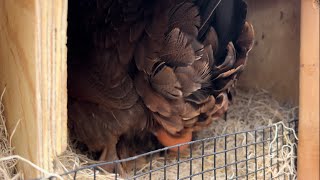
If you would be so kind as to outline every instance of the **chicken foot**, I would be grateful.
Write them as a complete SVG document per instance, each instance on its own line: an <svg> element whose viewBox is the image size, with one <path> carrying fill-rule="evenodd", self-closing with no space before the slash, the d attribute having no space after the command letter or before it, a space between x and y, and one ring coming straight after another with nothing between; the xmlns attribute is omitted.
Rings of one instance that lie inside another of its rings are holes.
<svg viewBox="0 0 320 180"><path fill-rule="evenodd" d="M107 162L111 162L119 160L119 158L117 154L116 147L116 143L109 143L108 146L106 145L103 150L99 158L99 161ZM102 165L101 168L102 168L108 172L113 173L120 174L120 176L124 176L126 175L125 171L122 166L121 163L112 163L110 164Z"/></svg>

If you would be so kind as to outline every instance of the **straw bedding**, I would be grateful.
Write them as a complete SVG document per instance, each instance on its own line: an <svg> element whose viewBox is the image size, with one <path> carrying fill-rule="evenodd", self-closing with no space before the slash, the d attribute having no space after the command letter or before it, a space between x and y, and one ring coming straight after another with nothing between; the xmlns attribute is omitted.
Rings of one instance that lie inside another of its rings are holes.
<svg viewBox="0 0 320 180"><path fill-rule="evenodd" d="M211 179L216 175L216 179L225 179L225 175L229 179L251 173L248 177L250 180L256 176L259 179L281 176L276 179L282 179L290 177L295 179L296 172L295 163L296 158L294 148L296 147L293 129L282 128L281 122L285 124L297 118L298 108L281 104L272 98L268 92L261 90L253 90L249 92L238 90L233 104L228 112L227 121L221 119L216 121L207 129L196 134L196 139L200 139L210 137L221 137L216 139L216 152L224 152L219 154L213 155L214 140L206 141L204 144L198 143L192 145L192 156L208 155L203 160L197 159L192 161L192 173L195 174L205 170L210 170L213 166L213 159L216 158L216 167L222 166L222 168L216 170L216 174L212 170L203 175L204 179ZM55 163L56 172L61 173L76 169L86 165L97 163L91 160L84 154L79 154L79 150L74 149L71 143L66 152L56 158ZM13 160L0 162L0 179L21 176L15 169L16 160L12 159ZM8 156L12 155L12 147L9 146L8 135L4 127L5 118L1 115L0 129L1 137L1 152L0 157ZM190 162L180 163L179 170L179 178L186 177L190 174ZM177 165L166 168L166 179L177 179ZM77 173L77 179L85 179L92 178L93 170L87 169ZM250 130L258 129L266 126L270 126L270 128L263 130L237 134L237 141L235 142L235 136L222 136L220 135ZM153 159L152 164L153 169L164 165L164 158L159 156ZM109 174L101 171L97 173L97 179L114 179L114 174ZM152 179L163 179L164 175L163 169L152 173ZM145 164L141 163L137 173L148 172L150 164L146 162ZM176 162L176 157L172 155L165 160L167 165ZM185 152L179 161L190 158L189 152ZM233 149L240 146L242 147L225 153L223 149ZM280 162L279 166L276 165L269 168L270 164L274 164L277 160ZM202 179L202 175L193 177L193 179ZM265 167L265 171L254 172ZM236 168L235 161L241 161ZM276 134L282 135L277 141ZM270 153L278 148L278 153ZM264 139L266 143L254 143L263 141ZM224 168L226 163L231 165ZM245 176L238 179L245 179ZM257 161L253 158L257 156ZM252 160L243 161L250 158ZM69 176L62 177L67 179ZM246 144L252 144L247 147ZM289 137L288 133L292 133Z"/></svg>
<svg viewBox="0 0 320 180"><path fill-rule="evenodd" d="M6 121L3 113L4 111L4 107L2 103L3 95L4 97L5 89L1 94L0 99L0 179L23 179L23 176L21 172L18 172L16 168L17 160L13 158L11 158L7 160L1 160L3 158L12 156L14 148L11 146L11 142L10 140L12 136L10 137L7 131L6 126Z"/></svg>

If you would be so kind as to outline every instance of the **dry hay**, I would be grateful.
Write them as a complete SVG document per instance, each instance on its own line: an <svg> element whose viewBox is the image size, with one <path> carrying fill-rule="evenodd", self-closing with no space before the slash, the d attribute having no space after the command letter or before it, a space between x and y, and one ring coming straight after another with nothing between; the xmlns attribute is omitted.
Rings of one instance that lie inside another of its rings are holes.
<svg viewBox="0 0 320 180"><path fill-rule="evenodd" d="M285 123L289 122L297 118L298 107L293 108L288 105L282 105L271 97L266 91L260 90L255 90L250 92L238 91L235 100L228 113L227 122L223 119L217 120L207 129L197 134L195 139L200 139L210 137L221 137L216 139L216 152L223 152L216 155L216 167L222 167L216 170L216 179L225 179L226 173L226 169L228 179L236 178L236 172L238 177L249 173L248 179L253 179L256 175L258 179L274 177L281 179L290 177L296 179L296 173L295 162L296 158L294 149L296 148L294 130L280 127ZM56 167L59 173L75 170L83 166L98 163L91 160L85 155L74 153L78 151L74 151L70 146L67 151L56 159ZM212 155L214 147L214 140L209 140L204 143L196 143L192 145L192 157L199 157L203 154L208 156L203 158L203 171L212 169L214 156ZM181 178L190 176L190 156L188 151L180 157L180 161L187 160L186 162L179 164L179 177ZM166 179L177 179L177 164L166 168ZM192 160L192 174L200 173L202 170L202 159ZM93 169L86 169L77 173L77 179L85 179L92 178L93 174ZM267 126L271 127L264 130L260 130L255 133L252 131L247 133L247 140L244 132L237 135L237 142L234 141L235 135L227 136L220 136L222 135L249 130L260 129ZM157 156L152 162L152 169L161 168L164 164L164 157ZM114 179L114 174L106 174L102 172L97 172L97 179ZM164 179L164 171L160 170L152 173L152 179ZM149 172L151 164L147 163L137 170L137 174ZM166 165L175 164L177 161L175 155L166 159ZM213 171L209 171L203 175L203 179L213 179L214 175ZM244 161L237 164L237 173L235 167L235 152L237 155L237 161ZM227 149L233 149L240 146L236 151L232 150L224 153L225 145L227 145ZM274 165L278 160L279 166L275 165L269 168L271 161ZM137 179L143 179L150 178L148 174ZM193 179L202 179L202 175L193 177ZM66 177L73 178L73 173ZM264 139L265 143L258 143ZM259 170L256 174L254 173L255 169ZM225 164L231 164L224 168ZM238 179L245 179L245 176ZM247 158L252 160L245 161ZM261 170L265 167L265 171Z"/></svg>
<svg viewBox="0 0 320 180"><path fill-rule="evenodd" d="M14 148L11 145L12 134L9 138L9 135L6 128L6 120L3 113L4 113L4 106L2 103L3 98L5 91L4 89L0 97L0 147L1 151L0 154L0 179L22 179L23 175L19 172L18 172L16 168L17 160L13 158L9 158L8 160L3 160L4 158L12 156Z"/></svg>
<svg viewBox="0 0 320 180"><path fill-rule="evenodd" d="M294 150L295 144L294 135L288 136L294 130L284 128L284 132L282 132L281 123L291 121L297 117L297 108L281 105L276 101L265 91L260 90L250 92L238 91L234 102L229 111L227 121L221 119L216 121L207 129L201 132L196 135L197 139L209 137L216 137L216 152L224 152L219 154L213 155L213 140L209 140L204 143L195 143L192 147L192 151L193 157L201 156L202 152L207 156L203 158L203 167L204 171L213 168L213 159L216 158L216 167L223 167L216 170L216 179L225 179L226 171L228 179L236 178L235 165L235 153L238 161L242 161L237 164L237 175L239 176L251 173L247 178L254 179L255 175L254 171L270 165L272 160L274 164L278 159L280 163L279 167L275 166L257 172L257 179L263 179L264 174L267 180L271 176L285 175L276 179L283 179L284 176L290 176L295 179L296 172L295 163L296 158ZM12 156L13 149L10 145L10 138L5 127L5 120L2 114L3 110L3 106L1 103L0 128L1 137L0 170L0 179L22 179L22 174L17 172L15 166L17 162L17 156ZM86 155L79 154L77 150L68 147L68 150L55 159L55 163L56 173L62 173L77 169L84 166L97 163L98 162L90 160ZM180 169L179 174L180 178L189 176L190 170L190 161L178 164ZM257 129L271 125L271 127L265 130L262 137L263 131L251 132L247 132L247 139L244 132L237 135L237 142L234 141L234 135L226 136L222 135L249 130ZM93 170L89 169L85 169L77 173L77 179L93 179ZM177 165L166 168L166 175L167 179L177 179ZM202 159L196 159L192 161L192 173L195 174L202 171ZM102 170L96 173L97 179L114 179L115 175L104 172ZM153 169L164 166L164 157L156 157L152 162ZM164 174L163 169L152 173L152 179L163 179ZM138 170L137 174L149 171L150 164L142 164L142 167ZM204 179L213 179L214 175L211 170L203 175ZM190 158L189 151L180 157L180 161L187 160ZM176 157L166 159L167 165L176 163ZM230 149L241 146L237 151L233 150L224 153L225 145ZM285 136L279 138L279 143L277 148L276 134ZM254 145L254 142L261 142L263 137L267 142ZM63 176L64 179L73 179L73 173L69 176ZM36 167L32 166L48 175L54 175ZM269 153L270 149L273 151L278 148L278 153ZM193 179L202 179L201 175L193 177ZM148 175L137 179L147 179ZM254 156L259 157L255 162ZM231 165L224 167L226 163ZM245 179L247 176L243 176L241 179ZM252 160L243 161L250 158ZM263 152L267 155L262 156ZM246 144L252 144L247 147Z"/></svg>

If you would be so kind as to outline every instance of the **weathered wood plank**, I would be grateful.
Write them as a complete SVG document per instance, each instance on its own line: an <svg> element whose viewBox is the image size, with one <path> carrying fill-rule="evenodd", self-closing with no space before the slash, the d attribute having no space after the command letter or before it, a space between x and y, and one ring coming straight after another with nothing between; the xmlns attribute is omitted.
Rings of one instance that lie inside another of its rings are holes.
<svg viewBox="0 0 320 180"><path fill-rule="evenodd" d="M6 85L7 89L4 99L5 110L9 132L11 132L19 119L20 123L13 137L13 144L15 147L15 153L28 159L44 169L52 170L53 166L52 161L56 154L60 153L66 148L67 130L66 126L67 118L67 97L66 82L67 78L66 65L66 38L67 16L67 0L49 0L45 1L35 0L4 0L0 2L0 89L3 89ZM20 163L19 166L25 174L26 179L27 178L40 176L39 172L34 170L24 163Z"/></svg>
<svg viewBox="0 0 320 180"><path fill-rule="evenodd" d="M298 106L299 102L299 59L300 37L300 0L270 0L266 1L248 0L248 20L253 23L255 31L255 45L251 52L250 52L247 66L240 78L238 85L244 87L245 89L262 88L270 92L274 98L281 102L288 103Z"/></svg>
<svg viewBox="0 0 320 180"><path fill-rule="evenodd" d="M320 163L319 154L319 103L319 8L313 4L312 0L301 0L301 34L300 65L300 91L299 134L298 159L298 178L301 179L316 180L320 179L319 170L319 161Z"/></svg>

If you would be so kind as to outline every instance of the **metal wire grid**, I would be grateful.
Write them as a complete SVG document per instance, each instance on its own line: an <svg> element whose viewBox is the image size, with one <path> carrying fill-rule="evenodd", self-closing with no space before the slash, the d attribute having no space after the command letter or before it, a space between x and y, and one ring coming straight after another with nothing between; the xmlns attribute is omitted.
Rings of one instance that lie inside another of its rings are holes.
<svg viewBox="0 0 320 180"><path fill-rule="evenodd" d="M288 138L297 144L293 136L293 132L285 132L283 125L279 123L279 129L275 140L275 135L274 126L263 127L253 130L245 131L197 140L187 143L161 149L125 159L112 162L105 162L84 167L60 175L68 179L76 179L81 172L87 169L93 169L92 179L98 179L99 167L108 164L130 163L133 169L125 179L177 179L181 180L186 179L210 179L214 180L227 179L294 179L292 175L287 176L285 173L279 174L275 177L271 171L279 172L280 167L284 162L279 161L279 154L281 146L285 143L285 139ZM297 120L295 120L287 123L287 126L295 130L296 135L298 131ZM144 168L138 167L137 161L142 158L148 159L148 164ZM187 144L190 147L187 153L180 151L180 147ZM179 149L174 155L168 150L175 147ZM121 179L117 173L117 168L116 172L112 178L117 179ZM273 158L269 158L270 152L276 156ZM241 138L242 144L237 144L239 138ZM270 147L269 145L272 142L276 143ZM294 152L296 155L296 146ZM259 147L260 151L256 149ZM238 154L245 154L241 156ZM221 144L224 144L222 148Z"/></svg>

